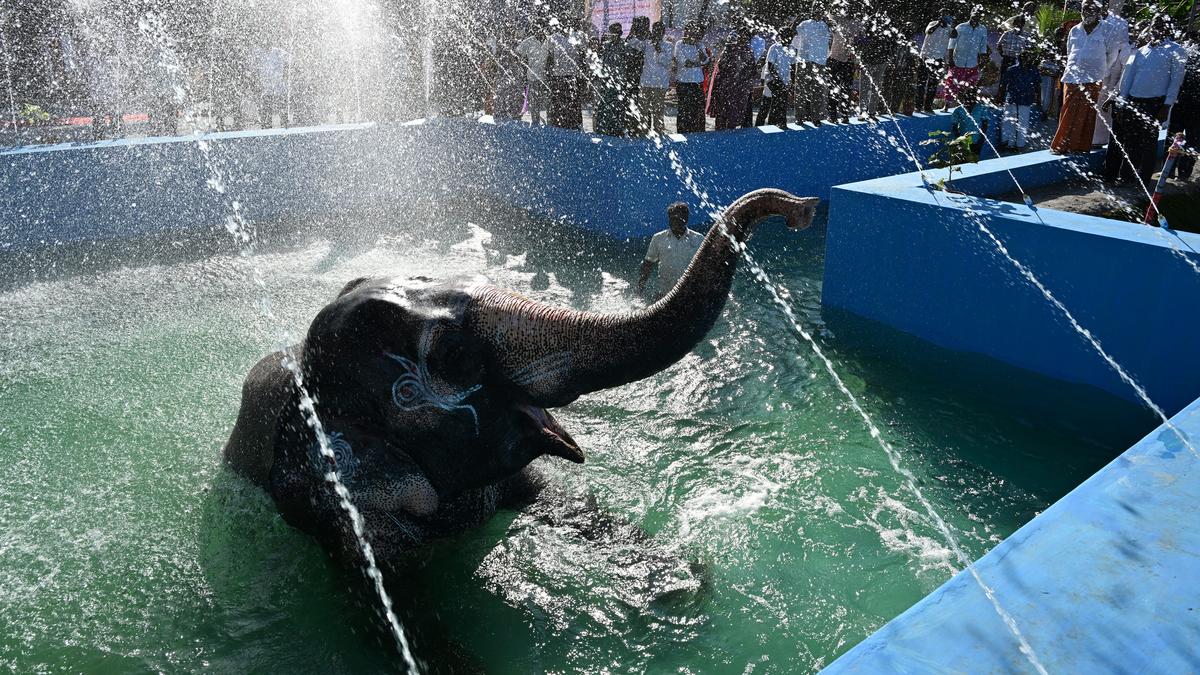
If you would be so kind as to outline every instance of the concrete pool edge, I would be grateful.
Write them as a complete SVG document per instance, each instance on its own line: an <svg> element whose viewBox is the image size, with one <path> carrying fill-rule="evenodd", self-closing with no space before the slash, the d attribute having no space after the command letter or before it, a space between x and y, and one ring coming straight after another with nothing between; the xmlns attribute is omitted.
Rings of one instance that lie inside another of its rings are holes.
<svg viewBox="0 0 1200 675"><path fill-rule="evenodd" d="M1191 515L1200 499L1200 460L1165 423L975 562L974 567L1031 646L1037 659L1049 672L1110 672L1133 663L1139 672L1193 672L1200 668L1200 656L1193 647L1200 642L1200 600L1188 589L1200 575L1200 534ZM966 569L834 661L823 673L1031 672L1031 662L971 574ZM1200 402L1198 398L1171 420L1186 439L1200 438Z"/></svg>
<svg viewBox="0 0 1200 675"><path fill-rule="evenodd" d="M1091 385L1140 404L1134 391L998 249L979 225L984 224L1016 259L1039 279L1169 416L1200 395L1200 353L1174 348L1185 336L1200 333L1200 315L1186 309L1200 304L1199 236L1133 224L927 189L918 173L909 173L834 187L831 194L822 303L885 324L945 348L981 354L1058 379ZM961 185L976 194L1011 189L1010 170L1028 189L1066 178L1076 163L1095 164L1101 154L1075 158L1030 153L965 166Z"/></svg>

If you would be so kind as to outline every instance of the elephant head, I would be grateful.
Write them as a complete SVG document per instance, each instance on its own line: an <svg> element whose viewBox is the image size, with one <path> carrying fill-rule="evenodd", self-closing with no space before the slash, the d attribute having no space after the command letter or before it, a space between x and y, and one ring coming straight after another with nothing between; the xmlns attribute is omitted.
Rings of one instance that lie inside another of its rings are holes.
<svg viewBox="0 0 1200 675"><path fill-rule="evenodd" d="M436 283L379 279L354 281L313 320L299 359L327 426L348 447L363 437L382 450L373 454L370 470L391 474L392 490L376 491L375 508L401 508L421 517L468 490L485 487L514 474L541 454L583 463L584 452L547 409L567 404L584 394L638 380L665 369L686 355L712 327L726 302L740 250L758 221L780 214L793 229L810 225L818 199L798 198L779 190L758 190L736 200L710 230L685 274L665 297L643 310L619 314L597 314L544 304L482 282Z"/></svg>

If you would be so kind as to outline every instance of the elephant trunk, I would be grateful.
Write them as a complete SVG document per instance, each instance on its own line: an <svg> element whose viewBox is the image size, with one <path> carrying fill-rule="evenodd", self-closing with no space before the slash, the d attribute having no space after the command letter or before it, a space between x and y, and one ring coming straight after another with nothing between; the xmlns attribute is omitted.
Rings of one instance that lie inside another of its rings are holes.
<svg viewBox="0 0 1200 675"><path fill-rule="evenodd" d="M710 330L725 305L741 248L758 222L772 215L784 215L790 228L799 229L810 225L818 199L798 198L782 190L764 189L747 194L731 205L709 231L688 268L668 294L646 309L630 313L600 314L546 305L489 285L478 289L468 314L475 333L491 344L492 352L503 377L539 407L563 406L581 395L642 379L668 367L685 356Z"/></svg>

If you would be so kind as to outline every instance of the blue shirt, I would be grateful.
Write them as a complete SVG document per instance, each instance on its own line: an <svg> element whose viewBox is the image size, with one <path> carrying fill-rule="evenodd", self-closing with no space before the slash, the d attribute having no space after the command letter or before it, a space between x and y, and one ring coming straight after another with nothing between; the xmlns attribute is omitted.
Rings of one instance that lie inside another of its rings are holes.
<svg viewBox="0 0 1200 675"><path fill-rule="evenodd" d="M1188 57L1185 49L1169 39L1161 42L1139 48L1128 59L1120 81L1119 92L1122 97L1145 98L1165 97L1164 105L1175 105L1185 74Z"/></svg>
<svg viewBox="0 0 1200 675"><path fill-rule="evenodd" d="M1019 63L1008 68L1003 77L1004 83L1007 88L1007 103L1019 106L1032 105L1035 101L1041 82L1041 76L1037 69L1031 65Z"/></svg>
<svg viewBox="0 0 1200 675"><path fill-rule="evenodd" d="M750 46L756 61L761 59L767 48L767 44L765 38L760 35L756 34L751 37Z"/></svg>

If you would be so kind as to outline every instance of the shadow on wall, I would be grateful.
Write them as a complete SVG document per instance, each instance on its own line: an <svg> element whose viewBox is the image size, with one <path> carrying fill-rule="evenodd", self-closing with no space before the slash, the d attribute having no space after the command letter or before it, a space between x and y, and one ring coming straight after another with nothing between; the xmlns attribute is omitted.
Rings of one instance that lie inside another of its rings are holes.
<svg viewBox="0 0 1200 675"><path fill-rule="evenodd" d="M965 444L960 451L963 459L980 466L1049 501L1058 499L1113 459L1158 424L1158 418L1148 410L1093 386L1063 382L983 355L946 349L888 326L830 306L821 311L839 351L852 356L862 381L869 382L877 400L890 401L918 398L946 401L947 418L957 406L983 411L992 410L1015 419L1019 425L1046 436L1063 438L1062 446L1078 449L1069 456L1036 457L1014 437L1013 452L999 456L975 452Z"/></svg>

